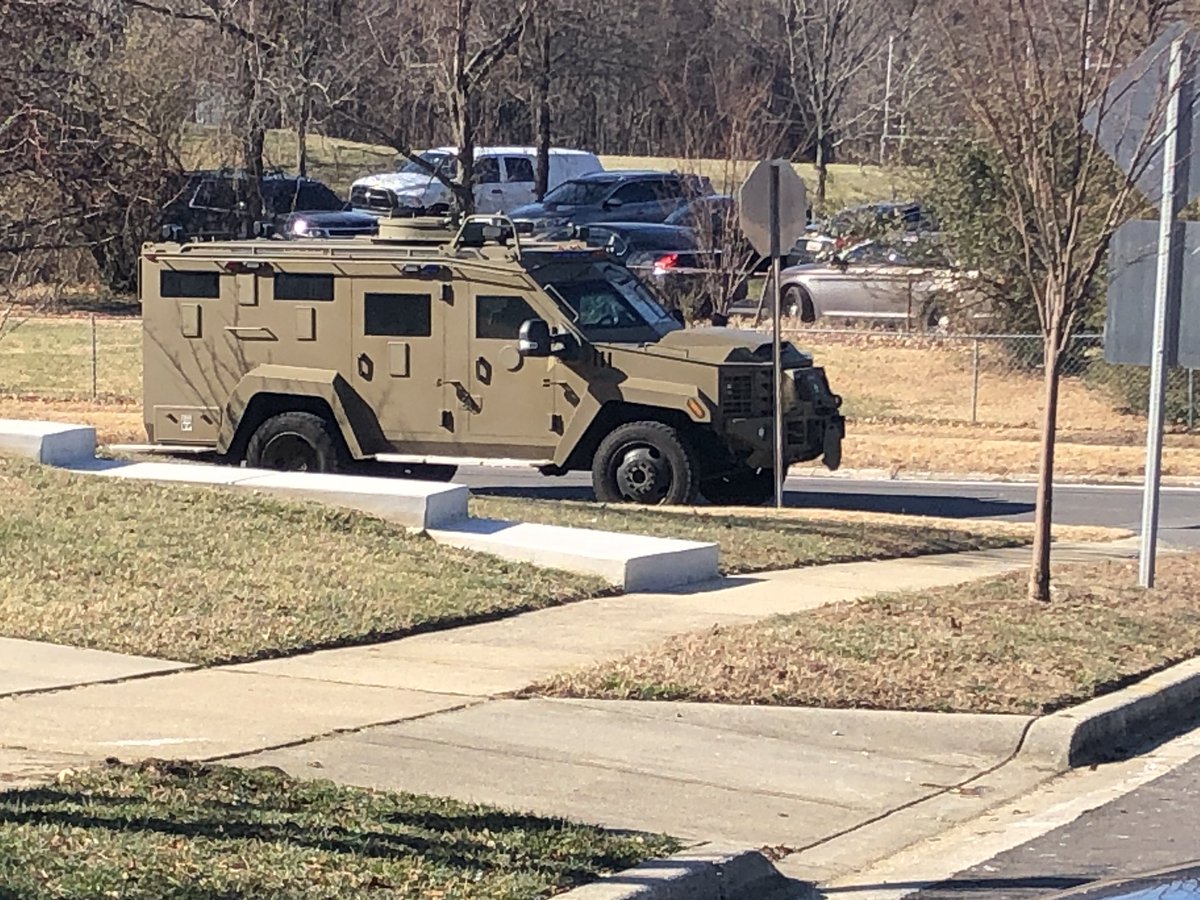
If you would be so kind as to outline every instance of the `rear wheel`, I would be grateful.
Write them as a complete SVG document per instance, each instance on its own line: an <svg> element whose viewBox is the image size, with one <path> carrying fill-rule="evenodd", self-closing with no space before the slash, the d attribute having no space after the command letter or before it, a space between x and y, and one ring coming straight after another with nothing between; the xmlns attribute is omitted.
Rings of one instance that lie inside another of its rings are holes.
<svg viewBox="0 0 1200 900"><path fill-rule="evenodd" d="M692 449L676 429L664 423L646 421L625 424L615 429L600 443L593 461L593 485L597 499L603 502L631 502L646 505L674 505L694 502L697 494L697 470Z"/></svg>
<svg viewBox="0 0 1200 900"><path fill-rule="evenodd" d="M721 505L742 505L753 506L762 505L774 497L775 484L774 471L769 469L754 470L744 467L729 473L703 481L700 486L700 493L711 503Z"/></svg>
<svg viewBox="0 0 1200 900"><path fill-rule="evenodd" d="M276 415L264 421L253 434L247 445L246 462L249 467L287 471L335 472L343 467L345 456L342 450L341 436L330 421L314 413L294 411Z"/></svg>
<svg viewBox="0 0 1200 900"><path fill-rule="evenodd" d="M796 285L792 285L785 288L782 299L784 311L806 323L812 323L816 319L814 307L811 298L804 289Z"/></svg>

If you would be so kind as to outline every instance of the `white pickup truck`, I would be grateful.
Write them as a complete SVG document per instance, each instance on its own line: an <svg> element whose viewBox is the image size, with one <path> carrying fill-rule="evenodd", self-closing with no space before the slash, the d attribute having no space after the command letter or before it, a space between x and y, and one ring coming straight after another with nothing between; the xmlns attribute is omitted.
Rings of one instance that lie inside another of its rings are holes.
<svg viewBox="0 0 1200 900"><path fill-rule="evenodd" d="M417 160L408 160L398 171L367 176L354 182L351 189L351 202L353 209L381 216L439 214L449 211L452 197L449 189L429 171L431 166L454 178L458 164L456 148L442 147L423 151ZM480 147L475 149L474 186L476 213L502 213L535 200L536 147ZM561 183L603 169L599 159L590 152L552 147L549 156L548 190Z"/></svg>

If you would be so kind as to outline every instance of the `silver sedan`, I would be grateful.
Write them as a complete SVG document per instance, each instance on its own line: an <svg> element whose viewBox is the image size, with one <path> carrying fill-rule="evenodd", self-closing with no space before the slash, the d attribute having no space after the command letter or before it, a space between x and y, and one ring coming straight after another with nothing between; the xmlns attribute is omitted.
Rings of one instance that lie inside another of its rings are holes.
<svg viewBox="0 0 1200 900"><path fill-rule="evenodd" d="M867 240L827 260L789 267L781 272L783 312L809 323L824 318L840 318L912 321L935 326L949 313L968 303L965 280L970 278L935 260L910 260L902 249Z"/></svg>

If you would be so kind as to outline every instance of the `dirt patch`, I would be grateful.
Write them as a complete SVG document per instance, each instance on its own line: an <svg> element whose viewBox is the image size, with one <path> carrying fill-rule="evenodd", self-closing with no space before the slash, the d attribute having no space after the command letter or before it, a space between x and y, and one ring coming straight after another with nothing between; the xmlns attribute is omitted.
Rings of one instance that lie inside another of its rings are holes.
<svg viewBox="0 0 1200 900"><path fill-rule="evenodd" d="M1144 590L1136 585L1136 565L1120 562L1063 567L1056 572L1053 603L1042 605L1027 601L1025 572L967 584L924 591L887 594L754 623L676 637L653 649L580 672L560 675L530 692L571 697L700 701L742 704L1026 714L1044 713L1079 703L1200 653L1200 554L1162 556L1155 590Z"/></svg>

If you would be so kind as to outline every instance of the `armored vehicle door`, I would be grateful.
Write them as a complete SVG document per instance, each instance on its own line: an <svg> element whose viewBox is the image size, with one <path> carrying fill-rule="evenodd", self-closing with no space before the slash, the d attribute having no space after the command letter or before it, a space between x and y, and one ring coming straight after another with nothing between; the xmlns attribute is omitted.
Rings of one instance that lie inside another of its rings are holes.
<svg viewBox="0 0 1200 900"><path fill-rule="evenodd" d="M470 414L467 421L468 440L473 446L495 448L486 455L502 457L509 454L550 458L563 427L555 415L554 400L561 363L554 359L522 358L518 352L518 333L522 322L536 318L551 319L547 311L536 308L531 297L519 285L507 286L500 282L478 281L463 286L469 295L455 307L467 315L456 317L467 351L463 376L470 396Z"/></svg>
<svg viewBox="0 0 1200 900"><path fill-rule="evenodd" d="M352 358L350 364L352 385L375 414L384 435L398 452L444 452L454 435L442 425L445 318L440 312L444 282L435 279L375 278L352 278L351 283Z"/></svg>

